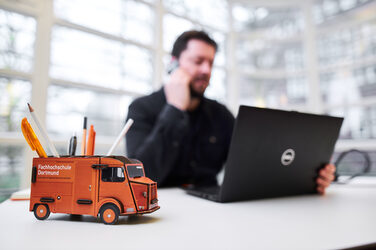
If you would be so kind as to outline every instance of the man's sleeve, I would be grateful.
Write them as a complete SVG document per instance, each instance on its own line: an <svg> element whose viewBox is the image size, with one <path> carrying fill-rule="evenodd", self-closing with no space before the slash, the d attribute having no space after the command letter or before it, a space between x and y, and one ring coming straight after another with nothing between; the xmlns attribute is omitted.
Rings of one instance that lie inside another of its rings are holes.
<svg viewBox="0 0 376 250"><path fill-rule="evenodd" d="M152 116L151 112L141 103L134 102L129 106L128 118L134 119L134 124L127 134L126 139L128 157L139 159L144 165L146 176L157 182L159 185L163 185L169 174L175 166L180 150L180 146L184 136L188 131L188 127L189 123L187 114L171 105L167 104L163 107L156 120Z"/></svg>

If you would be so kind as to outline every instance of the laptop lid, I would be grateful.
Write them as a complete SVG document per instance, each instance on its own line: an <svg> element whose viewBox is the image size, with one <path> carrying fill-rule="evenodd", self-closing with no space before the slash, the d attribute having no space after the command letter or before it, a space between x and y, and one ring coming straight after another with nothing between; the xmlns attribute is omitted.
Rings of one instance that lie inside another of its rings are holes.
<svg viewBox="0 0 376 250"><path fill-rule="evenodd" d="M238 115L236 120L228 157L225 169L225 174L220 193L220 201L224 202L304 194L316 193L316 179L318 175L318 170L329 162L342 124L343 118L286 111L252 107L240 106Z"/></svg>

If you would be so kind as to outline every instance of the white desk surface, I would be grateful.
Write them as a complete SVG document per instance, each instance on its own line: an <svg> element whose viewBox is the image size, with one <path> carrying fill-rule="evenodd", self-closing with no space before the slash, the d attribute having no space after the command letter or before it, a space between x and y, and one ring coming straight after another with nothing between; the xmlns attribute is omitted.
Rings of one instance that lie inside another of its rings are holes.
<svg viewBox="0 0 376 250"><path fill-rule="evenodd" d="M221 204L190 196L178 188L166 189L159 189L158 193L161 209L151 214L134 217L120 217L118 225L104 225L91 216L83 216L77 220L65 214L51 214L46 221L38 221L28 209L29 201L6 201L0 204L0 249L149 249L296 249L335 249L355 246L376 242L376 184L368 185L332 185L325 196L313 195L260 200Z"/></svg>

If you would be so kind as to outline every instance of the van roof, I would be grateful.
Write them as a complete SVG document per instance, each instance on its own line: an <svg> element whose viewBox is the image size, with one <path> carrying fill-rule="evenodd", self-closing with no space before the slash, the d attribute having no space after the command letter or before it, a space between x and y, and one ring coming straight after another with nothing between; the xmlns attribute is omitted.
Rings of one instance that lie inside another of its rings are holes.
<svg viewBox="0 0 376 250"><path fill-rule="evenodd" d="M132 159L122 156L109 156L109 158L113 158L118 160L124 163L125 164L133 164L142 163L138 160L134 159Z"/></svg>

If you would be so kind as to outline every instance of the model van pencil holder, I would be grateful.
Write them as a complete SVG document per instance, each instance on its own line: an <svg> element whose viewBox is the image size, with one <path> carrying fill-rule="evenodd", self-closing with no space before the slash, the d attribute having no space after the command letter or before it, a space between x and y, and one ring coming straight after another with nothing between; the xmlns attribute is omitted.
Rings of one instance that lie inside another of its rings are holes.
<svg viewBox="0 0 376 250"><path fill-rule="evenodd" d="M112 152L130 127L133 121L129 120L106 156L92 155L71 156L73 155L61 156L55 151L54 156L47 156L43 148L26 118L24 118L21 125L23 134L31 149L37 151L39 157L33 158L30 201L29 211L34 212L35 217L40 220L47 219L51 213L63 213L67 214L99 216L101 221L105 224L116 224L120 216L152 213L159 209L157 193L157 183L146 177L143 166L140 161L122 156L113 156Z"/></svg>

